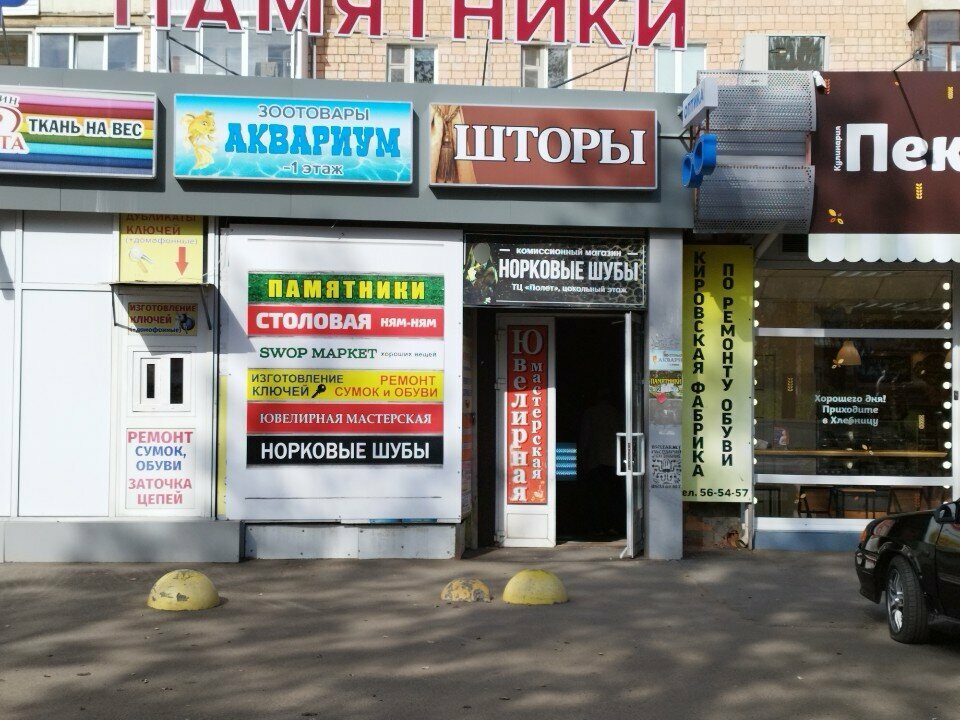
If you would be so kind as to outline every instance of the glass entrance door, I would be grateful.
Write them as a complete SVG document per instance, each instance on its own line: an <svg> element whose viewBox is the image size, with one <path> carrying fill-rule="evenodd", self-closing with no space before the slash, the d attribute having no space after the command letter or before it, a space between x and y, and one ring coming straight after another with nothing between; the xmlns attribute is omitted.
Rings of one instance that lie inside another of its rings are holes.
<svg viewBox="0 0 960 720"><path fill-rule="evenodd" d="M556 409L554 345L554 318L511 315L498 317L498 414L500 418L498 437L498 479L497 536L500 543L509 547L553 547L556 543L555 413Z"/></svg>

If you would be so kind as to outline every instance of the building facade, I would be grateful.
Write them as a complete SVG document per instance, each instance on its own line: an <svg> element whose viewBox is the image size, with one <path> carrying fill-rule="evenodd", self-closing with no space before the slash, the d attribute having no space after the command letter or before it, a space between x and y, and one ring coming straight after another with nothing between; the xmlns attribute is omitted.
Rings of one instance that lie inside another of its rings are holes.
<svg viewBox="0 0 960 720"><path fill-rule="evenodd" d="M578 17L570 8L557 42L514 42L517 22L504 7L505 42L488 42L492 21L467 19L462 40L453 40L451 5L424 4L424 38L410 42L410 10L385 3L380 36L335 34L350 13L324 5L323 34L256 32L256 4L235 3L239 30L181 28L195 5L170 3L170 31L134 3L128 29L94 8L30 4L6 13L8 64L40 67L0 69L15 128L4 127L0 240L3 296L5 443L0 445L0 526L5 560L234 559L241 557L449 557L478 544L551 546L561 540L624 539L625 556L681 557L684 544L836 549L849 546L867 516L932 505L959 492L952 460L955 351L953 225L925 222L956 162L949 128L926 131L933 117L951 118L953 87L950 72L960 35L960 11L934 4L866 3L860 7L686 7L687 51L674 51L669 22L649 49L610 48L591 32L592 45L574 45ZM682 186L681 164L695 137L676 115L684 95L711 67L734 70L719 75L742 117L763 115L758 88L781 82L764 71L823 71L802 79L818 112L806 128L777 113L745 130L714 110L711 128L720 139L717 169L696 192ZM908 111L882 136L891 119L859 119L851 104L823 115L859 81L883 86L891 76L903 92L883 102ZM859 181L878 172L870 217L910 199L907 223L862 224L827 177ZM722 335L697 340L698 278L709 278ZM630 45L634 10L620 3L608 11L610 33ZM900 197L884 197L888 167L905 171ZM934 84L914 101L909 78L925 76ZM701 440L719 447L713 460L700 460ZM872 160L854 167L851 147Z"/></svg>

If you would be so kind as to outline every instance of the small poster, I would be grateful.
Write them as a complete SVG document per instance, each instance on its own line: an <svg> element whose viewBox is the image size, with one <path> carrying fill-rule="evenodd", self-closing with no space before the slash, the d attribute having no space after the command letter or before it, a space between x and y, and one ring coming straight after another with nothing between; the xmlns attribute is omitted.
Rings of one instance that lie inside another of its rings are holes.
<svg viewBox="0 0 960 720"><path fill-rule="evenodd" d="M443 465L444 378L442 346L436 345L444 339L444 277L431 275L383 275L335 273L251 273L247 275L248 336L272 343L260 348L259 357L277 363L288 361L290 366L248 367L246 381L247 466L307 465ZM335 348L328 343L352 340L357 344ZM285 344L273 346L274 339Z"/></svg>
<svg viewBox="0 0 960 720"><path fill-rule="evenodd" d="M143 335L166 336L193 336L197 335L198 311L198 305L194 303L156 302L130 302L127 307L129 324L128 328L131 333Z"/></svg>
<svg viewBox="0 0 960 720"><path fill-rule="evenodd" d="M184 215L125 214L120 216L120 283L173 283L198 284L203 281L204 255L204 224L202 216Z"/></svg>
<svg viewBox="0 0 960 720"><path fill-rule="evenodd" d="M547 389L551 381L547 373L548 343L548 327L513 325L508 329L507 384L506 402L508 416L506 449L507 504L547 504L547 480L548 472L546 450L548 446L548 416Z"/></svg>
<svg viewBox="0 0 960 720"><path fill-rule="evenodd" d="M126 431L126 446L125 507L129 510L187 510L196 508L195 484L196 433L195 429L151 429L131 428Z"/></svg>

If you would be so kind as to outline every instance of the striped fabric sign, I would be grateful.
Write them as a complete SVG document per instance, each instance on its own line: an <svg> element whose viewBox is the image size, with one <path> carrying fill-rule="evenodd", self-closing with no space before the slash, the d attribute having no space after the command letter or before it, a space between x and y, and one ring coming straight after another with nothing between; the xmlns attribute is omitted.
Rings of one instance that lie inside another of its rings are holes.
<svg viewBox="0 0 960 720"><path fill-rule="evenodd" d="M142 178L154 178L156 174L155 147L156 98L155 94L0 86L0 173L45 174Z"/></svg>

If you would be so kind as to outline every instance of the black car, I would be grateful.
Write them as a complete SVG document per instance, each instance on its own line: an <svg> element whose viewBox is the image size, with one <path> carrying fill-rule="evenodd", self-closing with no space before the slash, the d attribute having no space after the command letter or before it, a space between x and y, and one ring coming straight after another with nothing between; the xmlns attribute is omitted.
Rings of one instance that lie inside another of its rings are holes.
<svg viewBox="0 0 960 720"><path fill-rule="evenodd" d="M922 642L926 637L931 618L960 619L960 501L953 501L933 510L890 516L871 521L863 531L855 556L861 594L878 604L885 591L888 623L891 637L898 642L909 643Z"/></svg>

